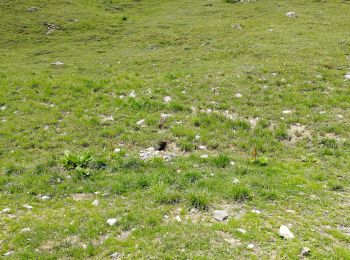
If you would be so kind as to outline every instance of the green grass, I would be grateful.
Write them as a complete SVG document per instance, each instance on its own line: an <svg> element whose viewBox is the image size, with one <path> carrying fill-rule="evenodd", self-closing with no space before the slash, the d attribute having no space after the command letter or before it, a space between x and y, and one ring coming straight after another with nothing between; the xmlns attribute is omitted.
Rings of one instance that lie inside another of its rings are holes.
<svg viewBox="0 0 350 260"><path fill-rule="evenodd" d="M240 2L220 0L205 1L195 0L121 0L31 1L1 0L0 6L0 210L10 208L9 212L0 213L0 255L13 251L10 259L103 259L117 251L126 259L152 258L168 259L297 259L303 246L311 248L311 259L349 259L349 219L350 151L349 133L350 119L350 80L345 81L345 75L350 72L350 1L262 0ZM286 241L278 236L279 226L290 224L296 239ZM217 222L213 217L213 210L225 209L230 213L227 222ZM140 152L153 146L159 158L141 159ZM106 222L109 218L118 218L117 225L109 226ZM285 16L288 11L296 11L296 19ZM165 144L165 151L156 151L160 144ZM39 8L34 12L26 12L32 6ZM247 249L247 244L255 244L254 250ZM56 61L64 62L61 66L51 65ZM51 196L49 200L42 200L43 195ZM241 227L248 233L236 232ZM91 205L97 198L99 206ZM261 214L253 213L252 209L260 210ZM34 208L26 210L25 203Z"/></svg>

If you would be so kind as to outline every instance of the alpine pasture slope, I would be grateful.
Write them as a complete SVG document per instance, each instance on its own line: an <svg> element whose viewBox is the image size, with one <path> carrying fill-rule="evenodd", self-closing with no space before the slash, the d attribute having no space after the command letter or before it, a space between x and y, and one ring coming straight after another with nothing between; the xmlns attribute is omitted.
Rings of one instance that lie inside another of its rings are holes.
<svg viewBox="0 0 350 260"><path fill-rule="evenodd" d="M0 255L12 259L195 259L350 259L350 188L350 140L350 2L345 0L261 0L233 3L223 0L46 0L0 0Z"/></svg>

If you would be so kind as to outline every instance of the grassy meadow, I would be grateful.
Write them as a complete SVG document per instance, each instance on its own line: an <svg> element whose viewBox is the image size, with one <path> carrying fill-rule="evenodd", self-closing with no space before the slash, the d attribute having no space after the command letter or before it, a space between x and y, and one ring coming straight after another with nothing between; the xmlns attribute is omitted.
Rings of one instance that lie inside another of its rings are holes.
<svg viewBox="0 0 350 260"><path fill-rule="evenodd" d="M0 256L9 259L332 259L350 259L350 29L350 0L259 0L234 3L223 0L27 0L0 0ZM279 235L280 225L287 225L296 238L286 240ZM229 218L218 222L213 215L215 210L226 210ZM300 252L307 247L311 252Z"/></svg>

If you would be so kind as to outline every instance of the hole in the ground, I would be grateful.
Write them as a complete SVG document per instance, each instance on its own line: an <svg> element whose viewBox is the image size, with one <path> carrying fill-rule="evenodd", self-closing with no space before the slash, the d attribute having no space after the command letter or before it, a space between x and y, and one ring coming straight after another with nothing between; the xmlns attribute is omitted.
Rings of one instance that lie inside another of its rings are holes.
<svg viewBox="0 0 350 260"><path fill-rule="evenodd" d="M167 142L165 141L161 141L158 145L157 150L160 151L164 151L165 150L167 146Z"/></svg>

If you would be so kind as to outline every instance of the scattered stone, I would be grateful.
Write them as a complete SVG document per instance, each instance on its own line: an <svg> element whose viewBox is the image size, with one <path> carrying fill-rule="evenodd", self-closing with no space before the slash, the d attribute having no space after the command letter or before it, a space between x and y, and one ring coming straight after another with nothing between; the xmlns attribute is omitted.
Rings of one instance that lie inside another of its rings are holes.
<svg viewBox="0 0 350 260"><path fill-rule="evenodd" d="M120 259L121 255L119 252L115 252L113 253L109 256L113 259Z"/></svg>
<svg viewBox="0 0 350 260"><path fill-rule="evenodd" d="M9 256L13 254L14 252L15 251L10 251L2 255L6 257L7 256Z"/></svg>
<svg viewBox="0 0 350 260"><path fill-rule="evenodd" d="M98 206L99 204L99 200L94 200L92 203L93 206Z"/></svg>
<svg viewBox="0 0 350 260"><path fill-rule="evenodd" d="M230 161L230 165L234 166L235 164L235 162L234 161Z"/></svg>
<svg viewBox="0 0 350 260"><path fill-rule="evenodd" d="M296 18L297 16L295 12L288 12L287 11L286 16L292 18Z"/></svg>
<svg viewBox="0 0 350 260"><path fill-rule="evenodd" d="M232 28L236 30L241 30L244 28L239 24L235 24L231 26L233 27Z"/></svg>
<svg viewBox="0 0 350 260"><path fill-rule="evenodd" d="M205 159L207 159L209 156L206 154L204 154L200 156L200 158Z"/></svg>
<svg viewBox="0 0 350 260"><path fill-rule="evenodd" d="M59 61L57 61L50 64L56 66L60 66L64 65L64 63Z"/></svg>
<svg viewBox="0 0 350 260"><path fill-rule="evenodd" d="M8 213L12 210L10 208L6 208L2 210L1 213Z"/></svg>
<svg viewBox="0 0 350 260"><path fill-rule="evenodd" d="M294 234L290 231L288 227L284 225L282 225L281 227L280 225L279 234L279 235L285 239L292 239L294 238Z"/></svg>
<svg viewBox="0 0 350 260"><path fill-rule="evenodd" d="M214 213L214 217L217 221L221 221L221 222L227 219L228 219L228 212L225 210L215 210Z"/></svg>
<svg viewBox="0 0 350 260"><path fill-rule="evenodd" d="M48 35L55 31L56 30L61 28L57 25L46 22L44 22L44 25L47 26L48 31L45 33Z"/></svg>
<svg viewBox="0 0 350 260"><path fill-rule="evenodd" d="M5 106L2 106L1 105L0 110L4 110L8 107L4 105Z"/></svg>
<svg viewBox="0 0 350 260"><path fill-rule="evenodd" d="M244 229L238 228L237 231L243 234L245 234L247 231Z"/></svg>
<svg viewBox="0 0 350 260"><path fill-rule="evenodd" d="M291 210L289 209L285 211L288 213L295 214L297 212L295 210Z"/></svg>
<svg viewBox="0 0 350 260"><path fill-rule="evenodd" d="M320 111L319 114L326 114L326 111Z"/></svg>
<svg viewBox="0 0 350 260"><path fill-rule="evenodd" d="M251 212L257 214L261 214L261 211L256 209L252 209Z"/></svg>
<svg viewBox="0 0 350 260"><path fill-rule="evenodd" d="M30 232L31 230L31 228L24 228L22 229L21 230L22 233Z"/></svg>
<svg viewBox="0 0 350 260"><path fill-rule="evenodd" d="M164 102L168 103L169 102L173 99L169 96L165 96L164 98Z"/></svg>
<svg viewBox="0 0 350 260"><path fill-rule="evenodd" d="M115 218L111 218L113 219L108 219L107 222L108 225L111 226L115 225L117 223L117 219Z"/></svg>
<svg viewBox="0 0 350 260"><path fill-rule="evenodd" d="M300 257L307 256L309 256L311 252L311 249L307 247L303 247L301 250L300 255Z"/></svg>
<svg viewBox="0 0 350 260"><path fill-rule="evenodd" d="M32 6L33 7L29 7L27 10L28 13L31 13L39 11L39 8Z"/></svg>
<svg viewBox="0 0 350 260"><path fill-rule="evenodd" d="M208 148L206 146L202 145L197 147L201 150L206 150Z"/></svg>
<svg viewBox="0 0 350 260"><path fill-rule="evenodd" d="M247 247L247 249L251 249L250 250L254 249L255 245L254 247L254 244L249 244Z"/></svg>
<svg viewBox="0 0 350 260"><path fill-rule="evenodd" d="M343 115L339 114L336 116L340 119L343 119L345 117Z"/></svg>
<svg viewBox="0 0 350 260"><path fill-rule="evenodd" d="M282 113L283 114L288 115L286 114L291 114L294 112L291 110L283 110Z"/></svg>
<svg viewBox="0 0 350 260"><path fill-rule="evenodd" d="M241 98L242 96L242 94L240 93L236 93L235 96L237 98Z"/></svg>
<svg viewBox="0 0 350 260"><path fill-rule="evenodd" d="M101 115L101 121L102 123L106 123L110 121L114 121L114 117L111 115Z"/></svg>
<svg viewBox="0 0 350 260"><path fill-rule="evenodd" d="M44 196L39 196L40 199L44 201L50 200L52 198L48 195L42 195Z"/></svg>
<svg viewBox="0 0 350 260"><path fill-rule="evenodd" d="M31 210L33 207L27 204L21 205L25 208Z"/></svg>
<svg viewBox="0 0 350 260"><path fill-rule="evenodd" d="M196 140L199 140L200 139L200 135L198 133L195 137Z"/></svg>
<svg viewBox="0 0 350 260"><path fill-rule="evenodd" d="M115 148L114 151L114 153L118 153L122 150L119 148Z"/></svg>
<svg viewBox="0 0 350 260"><path fill-rule="evenodd" d="M132 91L129 95L129 97L134 98L136 97L135 91L133 89Z"/></svg>
<svg viewBox="0 0 350 260"><path fill-rule="evenodd" d="M142 119L138 121L135 123L140 126L145 126L145 119Z"/></svg>
<svg viewBox="0 0 350 260"><path fill-rule="evenodd" d="M235 184L238 184L240 181L236 178L234 178L232 182Z"/></svg>
<svg viewBox="0 0 350 260"><path fill-rule="evenodd" d="M350 72L345 75L345 80L350 80Z"/></svg>
<svg viewBox="0 0 350 260"><path fill-rule="evenodd" d="M182 220L180 216L178 214L175 218L175 219L177 222L181 222Z"/></svg>

